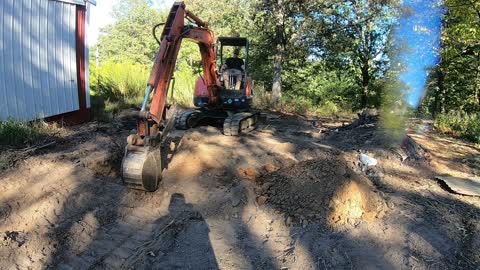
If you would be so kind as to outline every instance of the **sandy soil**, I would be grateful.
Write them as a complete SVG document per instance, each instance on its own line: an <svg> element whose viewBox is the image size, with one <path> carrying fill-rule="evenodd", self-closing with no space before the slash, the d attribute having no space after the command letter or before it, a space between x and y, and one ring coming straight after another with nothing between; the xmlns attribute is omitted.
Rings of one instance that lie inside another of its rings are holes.
<svg viewBox="0 0 480 270"><path fill-rule="evenodd" d="M17 163L15 167L0 173L0 269L355 269L478 269L480 265L480 199L451 193L434 180L435 174L478 175L480 150L475 146L433 134L426 122L417 123L408 135L424 149L419 157L387 139L374 122L343 126L344 122L325 119L308 120L291 116L268 114L269 120L260 129L242 137L225 137L216 127L200 127L184 132L176 131L171 134L171 141L163 147L168 159L161 187L155 194L124 188L118 173L126 138L133 126L125 119L109 124L91 123L71 128L66 138L60 138L55 147L41 150ZM360 152L376 157L379 164L371 168L363 168L358 159Z"/></svg>

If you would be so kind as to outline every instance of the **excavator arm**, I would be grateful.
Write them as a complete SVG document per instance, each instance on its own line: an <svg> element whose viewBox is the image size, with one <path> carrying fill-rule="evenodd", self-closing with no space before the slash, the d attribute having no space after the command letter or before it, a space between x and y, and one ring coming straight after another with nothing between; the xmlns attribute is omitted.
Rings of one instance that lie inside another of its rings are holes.
<svg viewBox="0 0 480 270"><path fill-rule="evenodd" d="M170 108L172 117L167 117L167 100L169 87L171 82L182 40L186 38L198 43L200 51L204 76L203 76L209 95L209 106L215 107L217 102L216 98L217 92L221 87L217 72L216 57L214 46L214 35L208 28L208 24L187 10L183 2L175 2L171 9L164 26L159 42L160 46L148 81L144 99L140 111L133 113L137 123L137 133L129 136L122 165L122 177L124 182L148 191L155 191L161 178L162 166L161 162L160 143L174 122L175 109ZM185 25L185 19L193 22L197 26ZM148 111L146 106L153 91L153 96Z"/></svg>
<svg viewBox="0 0 480 270"><path fill-rule="evenodd" d="M173 6L168 17L161 35L160 42L160 47L155 59L154 64L148 82L145 97L143 102L139 119L137 122L139 126L139 136L142 137L151 135L155 136L155 134L149 134L148 130L143 129L145 120L153 120L157 126L161 124L166 102L169 85L172 78L176 63L178 53L183 39L186 38L198 43L202 60L202 65L204 73L204 78L210 97L209 104L214 107L216 103L216 92L220 87L216 64L216 56L214 48L214 37L212 32L208 29L208 25L186 9L183 2L176 2ZM149 111L145 114L149 96L153 90L153 96ZM198 25L196 26L185 26L184 21L185 17ZM136 143L141 145L141 142Z"/></svg>

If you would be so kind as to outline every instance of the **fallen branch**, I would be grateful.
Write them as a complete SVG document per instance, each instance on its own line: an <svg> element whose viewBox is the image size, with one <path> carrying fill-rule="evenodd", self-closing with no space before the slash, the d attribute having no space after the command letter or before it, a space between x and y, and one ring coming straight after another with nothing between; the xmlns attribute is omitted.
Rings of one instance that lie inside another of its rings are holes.
<svg viewBox="0 0 480 270"><path fill-rule="evenodd" d="M46 148L52 146L56 144L56 141L52 141L47 143L46 144L29 147L20 152L13 152L13 156L11 163L13 164L19 160L22 159L26 158L30 153L33 153L38 150Z"/></svg>
<svg viewBox="0 0 480 270"><path fill-rule="evenodd" d="M42 145L37 145L26 148L21 152L18 154L26 154L32 152L52 146L56 144L56 141L52 141Z"/></svg>

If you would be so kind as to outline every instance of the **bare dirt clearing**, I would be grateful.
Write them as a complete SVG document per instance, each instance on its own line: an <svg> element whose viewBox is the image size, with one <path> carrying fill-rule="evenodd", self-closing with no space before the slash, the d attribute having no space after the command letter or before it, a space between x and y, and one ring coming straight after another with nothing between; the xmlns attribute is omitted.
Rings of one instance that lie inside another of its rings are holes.
<svg viewBox="0 0 480 270"><path fill-rule="evenodd" d="M427 153L418 161L411 156L402 162L408 152L385 141L385 135L377 129L376 121L342 128L342 122L325 120L310 121L283 115L270 115L268 123L250 134L240 137L225 137L215 127L200 127L184 132L175 131L167 148L171 149L161 188L153 194L124 188L118 173L126 137L132 127L128 122L120 120L108 125L95 123L74 127L66 138L53 148L42 150L0 175L0 269L7 269L231 269L329 269L338 268L357 269L441 269L454 268L477 269L480 264L480 199L450 193L433 180L436 174L448 172L453 175L478 174L478 149L462 142L438 137L427 132L412 130L411 138ZM358 160L359 150L378 159L379 165L363 171Z"/></svg>

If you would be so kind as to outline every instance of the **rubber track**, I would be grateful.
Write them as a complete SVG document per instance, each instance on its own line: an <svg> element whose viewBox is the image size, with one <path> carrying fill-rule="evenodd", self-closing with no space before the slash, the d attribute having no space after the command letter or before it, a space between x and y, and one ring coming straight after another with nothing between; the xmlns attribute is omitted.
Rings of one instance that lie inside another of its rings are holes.
<svg viewBox="0 0 480 270"><path fill-rule="evenodd" d="M198 110L187 110L182 112L177 116L175 126L177 129L186 130L190 128L192 127L188 125L188 120L192 115L200 113Z"/></svg>
<svg viewBox="0 0 480 270"><path fill-rule="evenodd" d="M259 112L241 112L243 113L238 113L226 118L224 122L224 126L223 127L224 131L224 135L229 136L237 136L241 133L246 133L255 129L258 119Z"/></svg>

